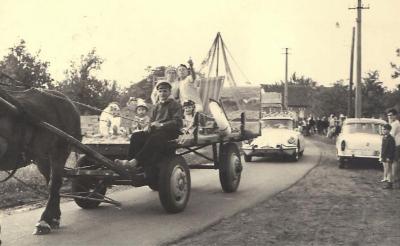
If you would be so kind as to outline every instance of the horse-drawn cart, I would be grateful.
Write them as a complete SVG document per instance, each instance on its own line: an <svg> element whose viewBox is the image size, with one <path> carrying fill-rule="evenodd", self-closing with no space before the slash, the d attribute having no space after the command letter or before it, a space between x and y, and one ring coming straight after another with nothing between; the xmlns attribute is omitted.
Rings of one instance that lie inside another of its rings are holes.
<svg viewBox="0 0 400 246"><path fill-rule="evenodd" d="M77 204L83 208L96 208L102 201L118 205L119 203L105 196L107 188L113 185L131 185L137 187L148 185L151 189L158 190L161 202L166 211L172 213L180 212L186 207L190 194L191 182L189 168L208 169L218 169L222 188L226 192L234 192L238 187L240 180L242 168L239 148L236 143L256 137L260 133L255 133L246 129L244 112L241 114L240 129L226 132L220 130L206 134L200 134L198 120L195 116L195 132L184 141L170 142L171 152L164 157L159 163L154 163L152 170L144 170L138 169L133 173L114 163L114 158L126 158L128 142L115 144L107 143L82 143L79 128L79 115L70 100L59 93L42 91L33 89L23 92L16 92L14 96L0 88L0 105L2 109L8 116L2 118L4 131L0 137L1 156L8 164L0 170L14 170L10 176L20 167L19 162L28 165L32 161L36 163L49 184L49 200L45 210L36 226L34 234L45 234L60 226L61 211L59 206L60 190L62 182L62 177L72 178L72 193L62 195L74 198ZM212 162L212 164L200 165L188 165L183 157L187 153L194 153ZM71 146L78 152L84 155L77 160L76 167L63 169ZM208 146L212 146L212 158L197 151ZM223 109L219 115L227 122ZM45 105L54 105L50 109ZM32 98L36 98L34 104Z"/></svg>
<svg viewBox="0 0 400 246"><path fill-rule="evenodd" d="M112 166L104 166L102 161L86 153L78 159L76 168L65 170L64 176L72 179L72 194L65 195L74 198L78 206L88 209L97 207L100 203L105 202L118 205L119 203L105 196L107 188L113 185L129 185L137 187L148 186L152 189L158 191L161 204L168 213L176 213L184 210L189 199L191 186L190 169L213 169L219 171L219 179L224 192L235 192L239 186L241 175L242 167L238 142L256 137L259 135L246 129L245 116L242 112L240 125L240 129L234 130L228 134L223 134L219 132L204 134L199 134L199 127L196 127L194 133L188 138L171 142L171 153L166 155L164 159L155 165L149 170L138 169L133 173L118 173L120 170ZM95 139L84 139L83 143L93 151L102 155L108 159L125 159L128 153L129 143L127 139L117 139L99 142ZM208 160L211 164L188 164L183 156L190 153L194 154ZM208 156L200 150L211 146L213 156Z"/></svg>

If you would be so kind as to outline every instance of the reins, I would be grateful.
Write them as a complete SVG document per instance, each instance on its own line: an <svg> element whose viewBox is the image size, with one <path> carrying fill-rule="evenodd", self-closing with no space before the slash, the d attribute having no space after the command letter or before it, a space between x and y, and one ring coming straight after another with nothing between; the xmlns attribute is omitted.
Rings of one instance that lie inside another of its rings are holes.
<svg viewBox="0 0 400 246"><path fill-rule="evenodd" d="M18 168L17 166L13 171L9 172L10 171L3 171L9 174L7 177L2 180L0 180L0 184L1 183L5 182L14 176Z"/></svg>

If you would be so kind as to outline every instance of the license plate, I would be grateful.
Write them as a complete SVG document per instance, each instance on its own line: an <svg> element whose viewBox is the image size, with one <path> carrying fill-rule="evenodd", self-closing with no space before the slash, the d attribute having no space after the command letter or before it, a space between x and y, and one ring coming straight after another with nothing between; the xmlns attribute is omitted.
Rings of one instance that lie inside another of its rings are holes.
<svg viewBox="0 0 400 246"><path fill-rule="evenodd" d="M356 156L376 156L375 152L374 151L364 150L362 151L355 151L352 153Z"/></svg>

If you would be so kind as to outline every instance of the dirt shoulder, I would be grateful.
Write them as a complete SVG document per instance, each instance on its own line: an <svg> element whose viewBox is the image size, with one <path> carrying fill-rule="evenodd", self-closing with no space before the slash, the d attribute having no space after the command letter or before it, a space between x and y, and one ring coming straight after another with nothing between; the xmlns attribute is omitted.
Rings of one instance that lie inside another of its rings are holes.
<svg viewBox="0 0 400 246"><path fill-rule="evenodd" d="M400 245L400 190L384 190L379 182L383 172L373 164L359 162L345 169L339 169L336 162L334 144L323 137L313 137L309 140L317 142L323 151L323 156L320 164L294 186L270 199L257 205L253 208L243 211L230 218L226 219L196 235L192 235L170 245Z"/></svg>

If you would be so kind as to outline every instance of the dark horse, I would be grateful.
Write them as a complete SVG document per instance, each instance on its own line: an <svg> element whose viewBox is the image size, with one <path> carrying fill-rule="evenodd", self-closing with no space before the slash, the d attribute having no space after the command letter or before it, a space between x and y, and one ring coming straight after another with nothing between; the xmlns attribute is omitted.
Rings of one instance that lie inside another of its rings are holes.
<svg viewBox="0 0 400 246"><path fill-rule="evenodd" d="M68 98L59 92L48 90L29 89L25 91L4 93L1 89L2 98L14 105L21 111L26 113L15 114L11 112L9 105L3 101L0 105L0 170L12 170L35 163L41 173L45 178L48 184L49 195L46 207L35 229L34 234L45 234L50 232L51 230L59 227L61 214L60 207L60 196L59 192L62 184L62 178L64 166L71 150L71 145L65 139L61 138L47 130L40 127L32 121L32 117L27 117L27 115L33 116L56 127L77 139L81 141L80 116L78 110Z"/></svg>

